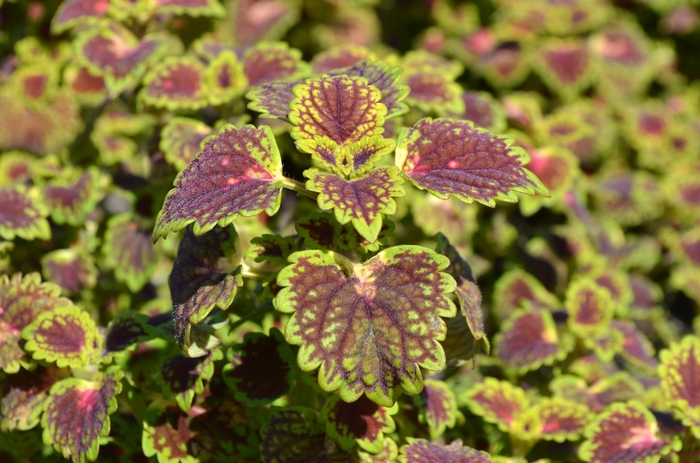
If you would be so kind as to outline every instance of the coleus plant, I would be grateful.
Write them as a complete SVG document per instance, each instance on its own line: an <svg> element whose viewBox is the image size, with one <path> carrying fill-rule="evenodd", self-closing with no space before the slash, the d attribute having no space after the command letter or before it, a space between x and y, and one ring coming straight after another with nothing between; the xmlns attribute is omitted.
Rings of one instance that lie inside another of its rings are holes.
<svg viewBox="0 0 700 463"><path fill-rule="evenodd" d="M363 0L67 0L63 2L1 2L0 142L0 461L69 460L189 462L209 461L518 462L528 461L609 462L697 461L700 449L698 270L700 99L691 58L678 34L698 34L693 2L579 0L398 2L393 6ZM658 39L670 32L675 42Z"/></svg>

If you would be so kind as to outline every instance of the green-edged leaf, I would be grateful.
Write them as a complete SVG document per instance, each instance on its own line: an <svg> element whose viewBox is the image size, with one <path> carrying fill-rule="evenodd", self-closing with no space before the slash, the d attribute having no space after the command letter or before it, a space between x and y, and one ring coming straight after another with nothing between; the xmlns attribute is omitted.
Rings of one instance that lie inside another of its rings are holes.
<svg viewBox="0 0 700 463"><path fill-rule="evenodd" d="M143 454L148 457L157 456L159 463L198 463L198 459L191 455L189 449L195 434L189 429L185 414L175 407L170 407L162 411L155 408L149 409L146 414L143 424L142 444L143 448Z"/></svg>
<svg viewBox="0 0 700 463"><path fill-rule="evenodd" d="M153 328L148 324L149 318L147 315L130 310L117 314L110 322L106 330L103 355L106 357L112 354L123 351L139 343L152 339L155 335Z"/></svg>
<svg viewBox="0 0 700 463"><path fill-rule="evenodd" d="M530 406L524 390L506 381L501 381L488 377L481 382L476 384L466 392L461 399L466 402L472 412L482 417L485 421L495 423L503 432L510 432L516 428L521 415Z"/></svg>
<svg viewBox="0 0 700 463"><path fill-rule="evenodd" d="M283 42L259 43L246 51L243 57L243 65L244 73L250 86L257 86L277 80L283 80L288 79L305 72L306 65L301 59L301 51L289 48L287 44Z"/></svg>
<svg viewBox="0 0 700 463"><path fill-rule="evenodd" d="M559 442L567 440L577 440L590 420L591 413L588 407L583 404L556 398L552 399L546 398L525 411L520 420L521 427L523 433L533 439L553 440Z"/></svg>
<svg viewBox="0 0 700 463"><path fill-rule="evenodd" d="M534 173L541 181L551 194L551 198L534 197L520 203L521 209L525 215L532 215L543 206L550 206L563 202L563 197L571 187L574 181L580 174L578 166L578 160L568 149L557 146L551 146L529 151L531 160L526 168Z"/></svg>
<svg viewBox="0 0 700 463"><path fill-rule="evenodd" d="M331 168L346 175L358 170L365 164L390 151L393 146L393 142L380 139L370 142L362 141L381 135L386 107L380 103L381 95L379 91L368 83L367 79L359 77L339 76L308 80L292 89L296 98L290 104L289 119L295 126L290 133L299 149L310 154Z"/></svg>
<svg viewBox="0 0 700 463"><path fill-rule="evenodd" d="M43 273L46 280L57 284L67 293L75 293L85 288L92 288L96 283L98 271L94 263L94 260L91 254L71 249L60 249L47 253L41 258Z"/></svg>
<svg viewBox="0 0 700 463"><path fill-rule="evenodd" d="M27 184L35 174L35 170L38 166L38 162L33 155L22 151L14 150L12 151L4 152L0 158L0 184L4 185L19 184Z"/></svg>
<svg viewBox="0 0 700 463"><path fill-rule="evenodd" d="M554 295L548 292L544 286L533 276L520 269L514 269L502 275L496 283L494 291L494 302L493 306L497 313L504 319L510 316L512 312L527 305L530 305L535 308L541 308L553 310L559 308L561 304Z"/></svg>
<svg viewBox="0 0 700 463"><path fill-rule="evenodd" d="M447 332L445 340L441 341L449 366L468 360L474 359L475 356L484 352L485 348L484 339L476 339L472 333L472 330L463 314L460 312L454 317L444 319L447 326Z"/></svg>
<svg viewBox="0 0 700 463"><path fill-rule="evenodd" d="M461 440L457 439L449 445L443 445L435 444L423 439L416 439L408 437L408 444L401 447L400 452L399 461L403 463L422 463L426 462L435 463L490 463L492 460L488 454L463 445Z"/></svg>
<svg viewBox="0 0 700 463"><path fill-rule="evenodd" d="M661 363L658 370L662 388L667 399L673 408L676 415L683 420L683 423L690 427L695 437L700 439L700 396L697 391L700 387L700 338L691 335L685 337L679 342L673 343L668 349L661 351L660 356Z"/></svg>
<svg viewBox="0 0 700 463"><path fill-rule="evenodd" d="M247 333L242 343L234 345L228 352L227 357L230 363L225 366L222 374L226 383L235 393L235 399L250 406L270 403L289 392L291 388L296 366L295 357L281 332L275 328L271 328L269 337L262 333Z"/></svg>
<svg viewBox="0 0 700 463"><path fill-rule="evenodd" d="M357 232L364 238L370 242L376 241L382 228L382 216L396 213L396 202L391 198L404 196L405 192L402 186L403 182L398 173L398 169L392 166L384 168L376 168L361 176L346 180L336 175L312 168L303 173L309 179L306 184L307 189L319 193L317 201L319 206L322 210L332 209L338 222L344 224L351 222Z"/></svg>
<svg viewBox="0 0 700 463"><path fill-rule="evenodd" d="M226 9L216 0L154 0L152 7L154 12L164 14L186 15L198 17L200 16L209 17L220 17L224 16Z"/></svg>
<svg viewBox="0 0 700 463"><path fill-rule="evenodd" d="M125 374L115 366L108 369L99 383L73 378L63 380L53 385L46 406L46 411L42 418L43 438L45 444L54 446L66 458L70 458L75 462L97 459L101 437L107 437L110 430L110 422L109 415L117 409L116 395L121 391L121 380Z"/></svg>
<svg viewBox="0 0 700 463"><path fill-rule="evenodd" d="M505 112L499 103L488 92L483 92L465 91L460 95L464 105L464 110L458 113L448 114L456 119L472 121L475 127L480 127L495 132L503 132L507 126Z"/></svg>
<svg viewBox="0 0 700 463"><path fill-rule="evenodd" d="M410 90L408 95L405 100L410 106L414 106L425 112L430 112L434 111L440 114L449 113L461 113L465 110L463 101L461 95L463 91L461 86L453 81L450 77L438 71L426 69L422 72L418 72L412 71L403 78Z"/></svg>
<svg viewBox="0 0 700 463"><path fill-rule="evenodd" d="M620 355L627 361L638 367L642 368L648 371L655 371L658 363L654 356L654 349L648 338L630 321L613 320L610 325L611 329L620 333L623 340Z"/></svg>
<svg viewBox="0 0 700 463"><path fill-rule="evenodd" d="M250 247L246 251L246 258L251 258L256 262L267 262L271 264L285 266L289 255L302 249L302 240L297 236L284 237L276 234L266 234L252 238Z"/></svg>
<svg viewBox="0 0 700 463"><path fill-rule="evenodd" d="M644 405L637 401L614 404L597 416L595 421L584 430L586 439L580 446L578 452L579 458L589 463L607 463L615 461L624 461L632 463L641 462L658 462L659 458L673 449L677 450L681 447L672 443L667 439L658 436L659 427L654 416Z"/></svg>
<svg viewBox="0 0 700 463"><path fill-rule="evenodd" d="M300 219L296 222L296 229L299 236L303 241L305 247L312 249L321 249L339 252L376 251L381 244L385 244L394 229L393 221L383 220L377 241L370 242L360 236L351 223L341 224L329 213L314 212L308 216Z"/></svg>
<svg viewBox="0 0 700 463"><path fill-rule="evenodd" d="M442 199L453 196L468 203L475 201L494 207L496 199L517 203L515 192L548 195L547 190L531 172L522 167L530 160L526 151L519 147L510 146L510 140L495 136L482 129L476 129L471 122L424 118L417 122L413 128L404 128L400 136L396 153L396 164L413 184Z"/></svg>
<svg viewBox="0 0 700 463"><path fill-rule="evenodd" d="M156 258L153 246L146 231L142 230L137 222L133 221L131 212L112 216L108 221L103 246L104 262L106 266L114 269L116 278L125 283L132 292L137 292L146 284L154 270Z"/></svg>
<svg viewBox="0 0 700 463"><path fill-rule="evenodd" d="M446 326L439 316L452 317L457 309L445 295L455 290L455 282L449 275L440 272L449 265L449 260L427 249L416 246L398 246L386 249L361 265L353 264L341 255L320 251L302 251L289 256L292 264L279 273L277 281L284 289L279 292L275 301L279 311L293 314L284 331L289 343L301 345L297 359L303 370L310 371L320 366L319 385L328 392L340 388L340 397L347 401L357 400L364 391L371 400L391 407L400 388L415 394L423 388L419 366L435 371L444 368L445 361L444 352L437 342L445 338Z"/></svg>
<svg viewBox="0 0 700 463"><path fill-rule="evenodd" d="M445 382L431 379L424 380L424 390L413 400L420 411L422 420L427 423L432 441L442 436L446 429L454 427L460 414L457 401L453 392Z"/></svg>
<svg viewBox="0 0 700 463"><path fill-rule="evenodd" d="M202 153L194 159L188 167L177 176L174 189L169 192L162 209L158 216L153 234L153 241L184 228L194 222L193 233L199 236L218 225L223 227L231 223L238 215L251 216L264 211L269 215L276 213L280 206L282 185L282 168L280 154L270 127L264 126L257 128L247 125L238 129L228 124L220 130L219 134L207 140Z"/></svg>
<svg viewBox="0 0 700 463"><path fill-rule="evenodd" d="M163 383L162 392L164 398L167 399L174 397L179 406L184 412L188 412L196 395L202 393L204 389L204 381L210 380L214 372L214 361L222 359L224 354L218 349L216 349L206 355L195 358L189 358L178 355L166 359L162 365L160 377Z"/></svg>
<svg viewBox="0 0 700 463"><path fill-rule="evenodd" d="M495 87L499 88L508 87L512 87L522 82L529 72L529 61L523 48L518 42L507 42L500 45L492 51L488 50L481 58L478 67L486 79ZM484 40L488 42L495 39L483 34L479 34L474 37L479 41Z"/></svg>
<svg viewBox="0 0 700 463"><path fill-rule="evenodd" d="M446 269L446 273L450 274L457 283L457 287L455 291L460 304L462 314L465 318L471 333L473 337L485 352L488 354L490 350L490 344L486 336L484 324L484 314L481 306L482 296L477 284L471 268L469 264L450 243L446 236L439 232L436 237L438 243L436 251L444 255L450 259L450 266Z"/></svg>
<svg viewBox="0 0 700 463"><path fill-rule="evenodd" d="M378 453L374 454L362 451L358 452L361 463L395 463L398 457L398 447L395 441L388 437L383 438L383 445Z"/></svg>
<svg viewBox="0 0 700 463"><path fill-rule="evenodd" d="M80 103L86 105L95 106L105 99L106 93L105 79L101 76L95 75L88 70L84 65L69 65L64 72L64 81L70 88Z"/></svg>
<svg viewBox="0 0 700 463"><path fill-rule="evenodd" d="M172 110L188 109L192 110L199 109L207 105L208 90L204 84L204 65L196 58L187 56L183 57L176 57L172 56L165 59L152 68L144 77L144 87L138 96L142 102L150 106Z"/></svg>
<svg viewBox="0 0 700 463"><path fill-rule="evenodd" d="M38 273L32 273L23 277L19 272L11 277L5 275L0 275L0 368L8 373L16 373L19 369L24 351L19 345L22 330L33 322L42 313L51 311L58 307L70 306L72 301L59 297L60 287L50 283L42 283Z"/></svg>
<svg viewBox="0 0 700 463"><path fill-rule="evenodd" d="M38 239L47 240L52 236L48 221L46 219L47 211L43 204L37 200L35 190L27 190L22 186L18 185L14 187L0 188L0 237L12 241L16 236L26 240Z"/></svg>
<svg viewBox="0 0 700 463"><path fill-rule="evenodd" d="M60 367L81 367L87 365L93 358L98 353L102 340L94 321L90 318L90 314L75 306L57 307L51 312L43 312L30 324L22 330L22 336L27 342L24 347L26 351L32 353L32 357L36 360L44 360L48 362L55 362Z"/></svg>
<svg viewBox="0 0 700 463"><path fill-rule="evenodd" d="M52 20L51 29L53 33L58 34L78 24L82 24L102 18L106 15L111 0L67 0L61 3Z"/></svg>
<svg viewBox="0 0 700 463"><path fill-rule="evenodd" d="M56 223L77 226L84 223L86 215L93 211L98 202L103 198L106 180L96 168L92 167L72 179L65 179L50 181L43 189L43 201L48 208L52 218Z"/></svg>
<svg viewBox="0 0 700 463"><path fill-rule="evenodd" d="M187 167L200 152L202 143L206 138L214 133L213 129L199 120L181 117L174 117L164 126L161 133L160 148L163 152L167 161L180 171Z"/></svg>
<svg viewBox="0 0 700 463"><path fill-rule="evenodd" d="M232 51L224 51L212 60L208 65L204 73L203 79L207 89L207 94L210 104L214 105L218 105L226 103L243 94L247 88L248 82L243 69L243 64L238 61L236 54Z"/></svg>
<svg viewBox="0 0 700 463"><path fill-rule="evenodd" d="M169 280L169 284L173 305L175 324L175 335L183 353L188 356L188 347L192 342L190 334L190 325L199 323L216 307L226 309L232 302L238 289L243 283L239 268L242 259L238 236L232 224L226 227L218 227L203 235L198 236L193 233L191 226L187 227L182 240L179 245L178 251Z"/></svg>
<svg viewBox="0 0 700 463"><path fill-rule="evenodd" d="M265 463L283 463L299 461L343 461L331 456L325 446L325 440L326 436L324 428L318 421L316 414L313 410L302 407L272 407L269 421L262 429L261 459Z"/></svg>
<svg viewBox="0 0 700 463"><path fill-rule="evenodd" d="M356 443L364 450L373 453L379 452L384 444L384 434L392 433L395 429L395 423L390 415L395 414L398 410L398 405L389 408L379 405L365 397L361 397L357 401L350 403L345 402L337 395L332 395L325 403L321 412L321 421L326 423L326 431L329 437L333 438L346 451L351 449Z"/></svg>
<svg viewBox="0 0 700 463"><path fill-rule="evenodd" d="M610 292L593 281L588 279L582 279L571 284L567 291L565 305L569 314L568 323L574 333L578 336L585 338L601 334L608 326L614 315L614 306Z"/></svg>
<svg viewBox="0 0 700 463"><path fill-rule="evenodd" d="M342 44L323 51L315 55L311 64L314 74L324 74L334 70L350 67L364 60L371 60L376 59L374 53L364 46L353 44Z"/></svg>
<svg viewBox="0 0 700 463"><path fill-rule="evenodd" d="M284 120L288 120L288 116L290 111L290 104L294 97L293 88L304 82L298 81L276 81L265 84L263 84L253 89L246 94L246 98L251 101L247 106L253 110L261 113L259 118L275 118Z"/></svg>
<svg viewBox="0 0 700 463"><path fill-rule="evenodd" d="M577 39L562 40L558 39L550 39L539 45L535 53L535 68L548 86L554 91L566 99L572 99L593 81L595 74L595 63L594 58L587 45L583 40Z"/></svg>
<svg viewBox="0 0 700 463"><path fill-rule="evenodd" d="M28 430L39 424L41 414L44 410L50 388L57 382L69 376L69 371L52 366L44 367L39 366L31 372L24 370L6 377L0 384L0 391L2 395L2 402L0 408L0 429L4 432L15 430Z"/></svg>
<svg viewBox="0 0 700 463"><path fill-rule="evenodd" d="M551 365L556 362L564 359L574 346L573 339L569 336L559 336L550 311L530 308L515 311L505 322L496 338L497 356L509 367L514 368L523 373L527 371L534 370L543 365Z"/></svg>
<svg viewBox="0 0 700 463"><path fill-rule="evenodd" d="M439 55L423 50L413 50L406 53L402 61L401 65L408 73L421 72L436 72L444 75L447 79L454 80L462 74L464 67L460 62L447 59Z"/></svg>

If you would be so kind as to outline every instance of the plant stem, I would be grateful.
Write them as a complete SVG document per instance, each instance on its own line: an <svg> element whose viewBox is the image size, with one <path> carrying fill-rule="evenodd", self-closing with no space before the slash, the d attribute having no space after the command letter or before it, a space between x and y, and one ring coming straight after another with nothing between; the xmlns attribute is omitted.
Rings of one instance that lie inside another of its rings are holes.
<svg viewBox="0 0 700 463"><path fill-rule="evenodd" d="M271 276L274 272L257 268L251 267L244 263L241 263L241 275L246 278L249 278L259 280L264 280Z"/></svg>
<svg viewBox="0 0 700 463"><path fill-rule="evenodd" d="M308 197L316 201L318 194L310 191L306 188L304 184L293 179L285 177L283 179L283 187L290 189L298 193Z"/></svg>

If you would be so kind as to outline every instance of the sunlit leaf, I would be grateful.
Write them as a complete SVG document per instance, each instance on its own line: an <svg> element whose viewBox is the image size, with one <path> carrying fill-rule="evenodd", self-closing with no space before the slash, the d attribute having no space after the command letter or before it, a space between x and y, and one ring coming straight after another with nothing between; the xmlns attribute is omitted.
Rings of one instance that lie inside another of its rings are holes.
<svg viewBox="0 0 700 463"><path fill-rule="evenodd" d="M457 61L447 59L437 54L431 53L425 50L411 50L404 55L401 64L408 74L427 72L435 72L440 74L453 81L462 74L464 68L462 64Z"/></svg>
<svg viewBox="0 0 700 463"><path fill-rule="evenodd" d="M92 288L96 283L98 271L94 263L93 257L89 254L71 249L59 249L45 254L42 258L42 262L43 274L47 281L53 282L57 284L68 294L77 292L85 288Z"/></svg>
<svg viewBox="0 0 700 463"><path fill-rule="evenodd" d="M65 223L75 226L84 223L86 215L92 212L105 193L106 180L96 168L90 168L73 178L66 178L49 182L43 189L43 199L50 212L52 219L57 223L61 224Z"/></svg>
<svg viewBox="0 0 700 463"><path fill-rule="evenodd" d="M580 174L578 159L567 149L557 146L538 148L529 152L531 160L526 168L534 173L541 181L551 194L551 198L534 197L520 203L522 212L527 215L533 214L543 206L551 206L562 203L564 195L571 187L574 181Z"/></svg>
<svg viewBox="0 0 700 463"><path fill-rule="evenodd" d="M529 71L529 63L521 45L516 42L507 42L500 45L480 58L478 66L485 78L495 87L499 88L516 86L524 80Z"/></svg>
<svg viewBox="0 0 700 463"><path fill-rule="evenodd" d="M286 313L294 312L285 329L285 336L290 343L301 345L297 360L303 370L310 371L320 366L319 383L325 390L332 391L340 388L340 397L347 401L357 400L364 392L376 403L391 406L400 387L407 392L416 393L423 387L419 366L435 371L444 368L445 356L437 341L444 339L446 328L440 316L453 317L456 309L444 293L454 292L455 282L449 275L439 272L449 265L448 259L427 249L415 246L397 246L383 251L361 265L354 265L343 256L325 251L303 251L290 256L291 265L281 270L277 283L284 287L275 300L277 309Z"/></svg>
<svg viewBox="0 0 700 463"><path fill-rule="evenodd" d="M235 0L228 9L228 24L231 28L230 35L234 37L237 43L246 44L253 44L262 40L280 38L290 27L296 23L299 16L299 6L295 0Z"/></svg>
<svg viewBox="0 0 700 463"><path fill-rule="evenodd" d="M247 87L248 81L244 73L242 64L232 51L224 51L211 61L204 72L203 79L206 86L207 96L210 104L215 105L220 105L226 103L243 94Z"/></svg>
<svg viewBox="0 0 700 463"><path fill-rule="evenodd" d="M0 406L0 429L4 432L19 430L28 430L39 424L41 414L44 410L50 388L58 381L65 378L69 375L69 371L53 366L40 367L30 372L23 369L18 373L7 376L0 384L0 391L2 395L2 402Z"/></svg>
<svg viewBox="0 0 700 463"><path fill-rule="evenodd" d="M696 336L690 335L685 337L679 342L674 343L667 349L661 351L660 356L661 363L658 370L661 381L661 385L666 398L670 401L676 415L683 420L683 423L690 427L696 438L700 438L700 398L697 392L700 381L700 339Z"/></svg>
<svg viewBox="0 0 700 463"><path fill-rule="evenodd" d="M401 446L399 460L403 463L420 463L424 462L439 463L488 463L492 461L488 454L463 445L461 440L457 439L449 445L443 445L435 444L423 439L416 439L407 437L408 444Z"/></svg>
<svg viewBox="0 0 700 463"><path fill-rule="evenodd" d="M449 113L461 113L465 110L463 101L461 95L463 91L460 85L454 82L447 76L437 71L426 70L422 72L417 72L413 71L407 74L403 79L410 90L405 102L425 112L430 112L434 111L440 114Z"/></svg>
<svg viewBox="0 0 700 463"><path fill-rule="evenodd" d="M207 141L202 152L175 180L175 188L170 191L158 216L153 234L154 240L185 228L189 223L194 223L193 231L197 236L205 233L218 225L223 227L231 223L238 215L249 216L265 211L269 215L276 213L280 206L282 183L282 169L280 153L270 128L266 126L259 128L246 125L239 129L229 125L222 128L220 133Z"/></svg>
<svg viewBox="0 0 700 463"><path fill-rule="evenodd" d="M196 358L189 358L178 355L169 358L165 360L161 367L161 377L163 385L162 392L164 398L169 399L175 397L176 402L183 411L188 412L192 406L192 402L195 396L202 393L204 389L204 381L208 381L212 376L214 372L214 361L222 359L224 354L218 349L216 349L207 355Z"/></svg>
<svg viewBox="0 0 700 463"><path fill-rule="evenodd" d="M385 435L391 433L395 430L395 423L390 415L394 414L399 410L397 405L391 408L383 407L365 397L360 397L357 401L350 403L345 402L337 395L332 395L326 402L321 412L321 421L326 423L326 433L337 441L342 449L349 450L357 443L364 450L374 453L379 452L383 447Z"/></svg>
<svg viewBox="0 0 700 463"><path fill-rule="evenodd" d="M109 7L110 0L67 0L61 3L52 20L51 29L53 33L58 34L78 24L85 24L87 21L101 18L105 16Z"/></svg>
<svg viewBox="0 0 700 463"><path fill-rule="evenodd" d="M460 95L464 105L464 110L461 112L449 113L448 115L457 119L472 121L475 127L479 127L496 132L503 132L506 127L506 120L504 111L500 104L488 93L483 92L465 91Z"/></svg>
<svg viewBox="0 0 700 463"><path fill-rule="evenodd" d="M372 60L376 59L375 55L367 48L359 45L351 44L344 44L323 51L315 55L311 64L314 74L323 74L335 70L353 66L361 61L368 60Z"/></svg>
<svg viewBox="0 0 700 463"><path fill-rule="evenodd" d="M0 159L0 184L8 186L17 183L26 185L33 176L37 163L35 158L28 153L17 150L9 151L3 153Z"/></svg>
<svg viewBox="0 0 700 463"><path fill-rule="evenodd" d="M186 56L184 57L169 57L161 61L144 76L144 86L139 95L140 100L147 105L157 108L164 108L172 111L184 109L194 110L199 109L207 105L207 89L204 84L204 65L196 58Z"/></svg>
<svg viewBox="0 0 700 463"><path fill-rule="evenodd" d="M493 306L498 314L503 318L509 317L511 313L517 309L525 307L525 304L530 305L535 308L543 308L552 310L559 308L561 304L554 295L548 292L544 286L533 276L520 269L514 269L502 275L496 283L494 294L495 298Z"/></svg>
<svg viewBox="0 0 700 463"><path fill-rule="evenodd" d="M111 217L108 221L103 245L104 263L108 268L113 268L117 279L125 283L132 292L138 292L148 281L154 270L156 258L154 249L147 232L140 228L139 224L133 220L131 213L123 213Z"/></svg>
<svg viewBox="0 0 700 463"><path fill-rule="evenodd" d="M637 401L627 403L613 404L602 413L598 415L593 423L586 428L585 433L586 440L579 446L578 455L582 460L592 463L607 463L612 461L645 462L658 461L659 458L673 449L678 450L680 446L672 444L669 440L658 436L659 427L653 414L643 405Z"/></svg>
<svg viewBox="0 0 700 463"><path fill-rule="evenodd" d="M494 378L488 377L481 382L476 384L465 393L462 400L466 402L473 414L481 416L486 421L496 424L502 431L508 432L514 429L523 412L527 410L530 405L526 397L524 390L506 381L500 381Z"/></svg>
<svg viewBox="0 0 700 463"><path fill-rule="evenodd" d="M396 202L391 198L404 196L405 192L402 186L403 181L398 174L398 169L393 167L376 168L363 175L347 180L335 175L312 168L303 173L309 179L306 184L307 189L319 193L318 204L322 210L334 210L335 218L342 224L351 222L357 232L364 238L370 242L376 241L382 228L382 216L396 213Z"/></svg>
<svg viewBox="0 0 700 463"><path fill-rule="evenodd" d="M164 126L161 133L160 148L163 152L167 161L173 165L179 171L184 170L201 151L201 145L203 140L214 133L213 129L199 120L181 117L174 117Z"/></svg>
<svg viewBox="0 0 700 463"><path fill-rule="evenodd" d="M276 81L261 85L246 94L246 98L251 101L247 106L253 110L261 113L259 118L275 118L284 120L288 120L288 116L290 111L290 103L294 98L294 94L292 90L296 85L303 83L302 81Z"/></svg>
<svg viewBox="0 0 700 463"><path fill-rule="evenodd" d="M390 438L386 437L383 440L383 445L379 452L375 454L362 451L358 452L361 463L392 463L396 461L398 457L398 447L395 441Z"/></svg>
<svg viewBox="0 0 700 463"><path fill-rule="evenodd" d="M27 240L39 239L48 240L52 234L46 217L47 211L43 204L37 200L35 190L27 190L20 185L14 187L0 188L0 237L8 240L12 240L17 237Z"/></svg>
<svg viewBox="0 0 700 463"><path fill-rule="evenodd" d="M431 439L435 440L442 436L446 429L454 427L460 414L457 401L453 392L445 382L431 379L426 379L424 383L424 389L414 400L420 412L421 416L428 426L430 433Z"/></svg>
<svg viewBox="0 0 700 463"><path fill-rule="evenodd" d="M614 315L615 310L610 292L600 286L592 280L582 279L571 284L567 291L565 305L569 313L568 323L574 333L581 337L595 336L602 333L607 327Z"/></svg>
<svg viewBox="0 0 700 463"><path fill-rule="evenodd" d="M577 440L590 420L591 413L587 406L580 403L554 398L556 399L544 399L525 411L520 421L524 434L534 439L553 440L559 442L566 440Z"/></svg>
<svg viewBox="0 0 700 463"><path fill-rule="evenodd" d="M225 8L216 0L154 0L153 7L155 12L165 14L172 14L181 15L185 14L191 16L220 17L225 14Z"/></svg>
<svg viewBox="0 0 700 463"><path fill-rule="evenodd" d="M147 410L143 425L143 435L142 440L143 454L148 457L157 455L159 463L197 463L198 459L190 454L190 446L195 434L189 429L185 414L175 407L171 407L161 411L155 408Z"/></svg>
<svg viewBox="0 0 700 463"><path fill-rule="evenodd" d="M51 99L57 89L58 73L54 66L48 65L42 62L42 65L27 65L18 67L12 74L10 84L24 100L26 103L39 109Z"/></svg>
<svg viewBox="0 0 700 463"><path fill-rule="evenodd" d="M100 439L108 435L110 430L110 416L117 408L116 396L120 393L122 387L121 382L124 374L117 366L107 369L99 383L73 378L63 380L53 385L46 406L46 411L42 418L43 438L45 444L52 444L66 458L70 458L75 462L96 459L99 451Z"/></svg>
<svg viewBox="0 0 700 463"><path fill-rule="evenodd" d="M67 67L64 73L64 80L72 90L78 99L82 104L95 106L103 101L106 94L106 85L103 77L92 73L84 65Z"/></svg>
<svg viewBox="0 0 700 463"><path fill-rule="evenodd" d="M183 238L179 245L178 251L169 280L169 284L175 319L175 335L182 351L187 355L187 347L191 344L190 333L190 324L200 323L215 307L226 309L232 302L238 289L243 283L239 268L242 258L238 236L232 224L224 228L218 227L203 235L194 235L191 226L186 228Z"/></svg>
<svg viewBox="0 0 700 463"><path fill-rule="evenodd" d="M261 43L247 50L243 57L243 70L250 86L257 86L278 80L287 80L305 72L305 64L301 59L301 51L289 48L287 44L283 42L271 42L269 43Z"/></svg>
<svg viewBox="0 0 700 463"><path fill-rule="evenodd" d="M259 333L247 333L242 344L235 344L227 354L229 362L223 369L223 377L229 387L235 391L235 399L250 406L270 403L289 392L291 388L296 365L295 357L281 332L275 328L271 328L269 336Z"/></svg>
<svg viewBox="0 0 700 463"><path fill-rule="evenodd" d="M535 67L544 81L552 90L566 99L572 99L593 81L595 73L595 66L594 57L589 51L586 43L581 40L571 39L565 40L551 39L539 45L536 52Z"/></svg>

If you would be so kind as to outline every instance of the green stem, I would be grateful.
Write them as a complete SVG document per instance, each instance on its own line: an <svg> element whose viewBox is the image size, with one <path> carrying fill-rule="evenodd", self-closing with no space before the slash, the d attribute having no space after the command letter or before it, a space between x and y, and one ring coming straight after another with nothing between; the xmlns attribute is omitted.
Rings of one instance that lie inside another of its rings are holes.
<svg viewBox="0 0 700 463"><path fill-rule="evenodd" d="M259 280L264 280L271 276L275 272L261 269L257 268L251 267L244 263L241 263L241 275L246 278L249 278Z"/></svg>
<svg viewBox="0 0 700 463"><path fill-rule="evenodd" d="M290 189L298 193L308 197L316 201L318 194L310 191L306 188L304 184L293 179L285 177L283 179L283 187Z"/></svg>

